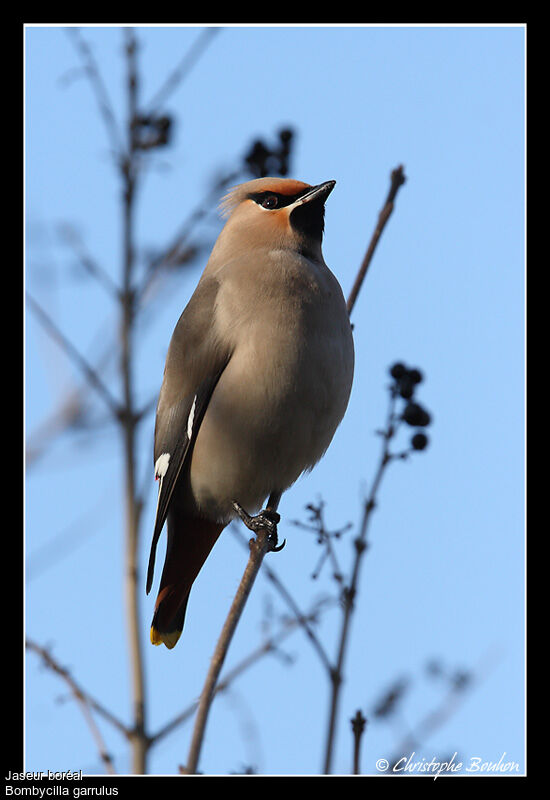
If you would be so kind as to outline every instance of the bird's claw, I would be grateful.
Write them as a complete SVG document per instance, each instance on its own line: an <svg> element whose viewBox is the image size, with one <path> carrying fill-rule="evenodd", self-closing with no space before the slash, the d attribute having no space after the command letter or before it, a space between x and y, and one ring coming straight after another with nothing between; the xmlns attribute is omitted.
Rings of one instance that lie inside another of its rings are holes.
<svg viewBox="0 0 550 800"><path fill-rule="evenodd" d="M278 538L277 525L280 520L280 515L272 509L268 508L262 510L256 515L252 516L236 501L232 501L232 506L240 518L247 528L256 534L261 530L267 530L269 539L271 545L270 549L274 552L280 552L286 544L286 539L278 546Z"/></svg>

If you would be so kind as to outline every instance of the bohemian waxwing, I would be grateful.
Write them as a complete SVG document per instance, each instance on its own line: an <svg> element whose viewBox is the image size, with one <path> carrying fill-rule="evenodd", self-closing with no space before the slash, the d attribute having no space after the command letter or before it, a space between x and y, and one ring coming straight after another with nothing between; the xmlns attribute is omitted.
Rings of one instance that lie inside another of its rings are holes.
<svg viewBox="0 0 550 800"><path fill-rule="evenodd" d="M353 378L354 352L351 328L342 289L323 259L321 247L324 224L324 203L336 183L331 180L313 187L300 181L265 177L239 185L228 193L221 206L227 219L195 291L176 325L168 350L157 409L154 452L155 476L159 481L158 500L147 580L147 594L152 586L156 546L166 518L168 527L166 556L151 628L151 642L173 648L180 636L191 586L223 528L234 518L239 505L248 512L258 511L269 497L268 509L276 509L281 494L306 470L310 470L326 451L347 407Z"/></svg>

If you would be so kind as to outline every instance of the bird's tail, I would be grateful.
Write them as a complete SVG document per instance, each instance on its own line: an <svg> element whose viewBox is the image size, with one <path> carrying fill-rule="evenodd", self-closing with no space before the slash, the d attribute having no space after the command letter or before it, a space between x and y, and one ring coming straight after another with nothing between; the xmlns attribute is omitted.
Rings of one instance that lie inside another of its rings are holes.
<svg viewBox="0 0 550 800"><path fill-rule="evenodd" d="M200 518L178 516L169 513L166 556L150 632L151 643L155 645L165 644L167 648L172 649L178 641L182 631L189 594L193 583L225 525Z"/></svg>

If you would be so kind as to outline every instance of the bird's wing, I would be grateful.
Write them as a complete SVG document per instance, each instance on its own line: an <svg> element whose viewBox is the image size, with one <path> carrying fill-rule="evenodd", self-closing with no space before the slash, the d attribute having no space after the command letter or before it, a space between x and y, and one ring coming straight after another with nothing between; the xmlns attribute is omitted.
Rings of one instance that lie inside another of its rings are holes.
<svg viewBox="0 0 550 800"><path fill-rule="evenodd" d="M163 382L158 402L155 429L155 476L159 481L157 508L148 568L146 590L148 594L152 584L157 543L166 519L171 498L179 475L191 452L192 447L214 389L231 356L216 337L213 324L214 307L218 286L216 279L209 278L201 281L178 322L174 331L167 356Z"/></svg>

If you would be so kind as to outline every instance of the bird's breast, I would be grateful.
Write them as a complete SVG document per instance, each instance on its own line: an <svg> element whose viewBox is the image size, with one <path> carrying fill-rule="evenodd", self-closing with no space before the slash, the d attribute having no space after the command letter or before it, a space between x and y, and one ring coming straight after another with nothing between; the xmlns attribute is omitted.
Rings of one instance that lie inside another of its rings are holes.
<svg viewBox="0 0 550 800"><path fill-rule="evenodd" d="M215 322L232 340L232 355L214 391L195 442L190 471L191 488L198 504L211 513L216 506L219 516L231 510L230 503L234 498L250 511L259 508L271 491L287 489L304 470L311 468L325 452L346 409L353 375L353 346L350 326L341 290L334 277L319 282L313 274L297 270L285 276L284 284L278 286L274 276L259 287L225 281L218 297Z"/></svg>

